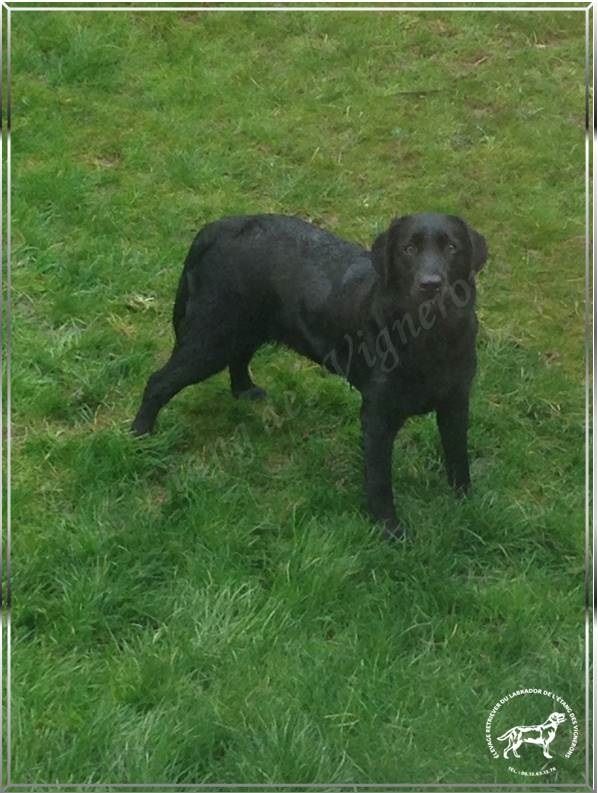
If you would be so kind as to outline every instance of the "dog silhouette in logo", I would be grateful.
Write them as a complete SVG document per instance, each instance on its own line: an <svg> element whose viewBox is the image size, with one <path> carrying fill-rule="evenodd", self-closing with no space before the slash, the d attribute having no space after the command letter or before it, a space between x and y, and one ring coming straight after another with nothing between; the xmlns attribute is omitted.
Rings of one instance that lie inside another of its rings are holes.
<svg viewBox="0 0 598 793"><path fill-rule="evenodd" d="M523 743L533 744L542 746L544 757L551 759L552 757L548 750L551 743L554 739L559 724L566 720L565 714L558 712L552 712L543 724L524 726L516 726L511 728L501 736L497 740L504 741L508 740L508 744L503 753L504 759L508 758L508 753L511 752L515 758L521 758L517 751Z"/></svg>

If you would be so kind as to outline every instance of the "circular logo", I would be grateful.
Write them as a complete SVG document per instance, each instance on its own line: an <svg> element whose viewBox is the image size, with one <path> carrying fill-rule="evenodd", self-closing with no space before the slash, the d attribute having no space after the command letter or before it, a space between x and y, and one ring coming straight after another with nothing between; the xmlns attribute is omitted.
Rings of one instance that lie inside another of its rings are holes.
<svg viewBox="0 0 598 793"><path fill-rule="evenodd" d="M572 709L564 699L550 690L534 688L516 690L503 696L489 712L485 727L486 742L492 757L508 764L509 772L523 776L541 776L557 771L553 761L556 757L569 758L575 750L578 742L578 721Z"/></svg>

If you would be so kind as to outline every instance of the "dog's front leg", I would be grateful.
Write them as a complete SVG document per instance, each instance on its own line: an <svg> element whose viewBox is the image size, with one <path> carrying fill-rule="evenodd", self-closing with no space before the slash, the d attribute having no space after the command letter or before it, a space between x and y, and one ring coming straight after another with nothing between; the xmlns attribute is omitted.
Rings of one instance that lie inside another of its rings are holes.
<svg viewBox="0 0 598 793"><path fill-rule="evenodd" d="M464 495L469 491L470 487L469 461L467 443L467 438L469 419L469 393L458 391L442 402L437 408L437 421L443 448L448 479L459 495Z"/></svg>
<svg viewBox="0 0 598 793"><path fill-rule="evenodd" d="M393 445L397 432L404 421L403 417L392 414L384 403L384 399L364 395L362 404L361 415L365 469L365 486L368 509L373 518L382 524L385 536L389 538L402 539L405 533L397 518L394 505L391 474Z"/></svg>

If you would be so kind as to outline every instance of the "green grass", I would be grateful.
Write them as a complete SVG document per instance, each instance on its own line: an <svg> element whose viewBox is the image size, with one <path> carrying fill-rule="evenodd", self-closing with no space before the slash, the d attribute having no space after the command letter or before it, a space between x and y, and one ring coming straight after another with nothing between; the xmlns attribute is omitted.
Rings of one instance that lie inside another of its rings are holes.
<svg viewBox="0 0 598 793"><path fill-rule="evenodd" d="M489 710L507 692L528 686L549 688L565 698L583 721L584 333L584 15L579 13L13 13L13 531L12 782L447 783L521 782L485 749L484 727ZM396 444L395 483L399 513L416 534L411 545L386 545L363 512L357 393L291 352L266 347L252 363L256 380L270 392L263 405L232 401L224 373L179 395L161 415L157 435L139 442L126 432L147 377L169 354L171 304L182 261L196 229L223 214L276 211L301 215L366 244L397 214L422 210L460 213L486 235L492 255L480 280L481 352L471 431L474 496L458 504L445 484L433 417L410 421ZM557 758L550 781L582 783L584 724L572 759Z"/></svg>

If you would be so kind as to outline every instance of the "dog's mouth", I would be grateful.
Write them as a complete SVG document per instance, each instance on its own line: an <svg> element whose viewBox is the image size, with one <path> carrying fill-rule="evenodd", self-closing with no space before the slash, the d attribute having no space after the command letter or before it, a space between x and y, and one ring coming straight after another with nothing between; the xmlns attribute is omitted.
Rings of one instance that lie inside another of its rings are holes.
<svg viewBox="0 0 598 793"><path fill-rule="evenodd" d="M451 281L443 279L440 284L432 286L422 286L418 284L413 285L410 291L410 298L414 307L429 307L430 309L439 308L444 316L450 316L454 314L459 314L462 309L471 305L475 293L472 289L471 284L463 280Z"/></svg>
<svg viewBox="0 0 598 793"><path fill-rule="evenodd" d="M431 279L419 282L417 285L415 290L420 297L424 299L433 299L444 291L445 285L441 278L436 279Z"/></svg>
<svg viewBox="0 0 598 793"><path fill-rule="evenodd" d="M412 299L417 306L426 305L432 307L440 305L444 300L445 302L450 290L443 284L433 288L427 287L415 287L411 293Z"/></svg>
<svg viewBox="0 0 598 793"><path fill-rule="evenodd" d="M437 299L444 294L446 294L446 288L444 285L440 285L440 286L432 288L428 287L421 287L417 290L418 294L423 301L428 300L432 301Z"/></svg>

